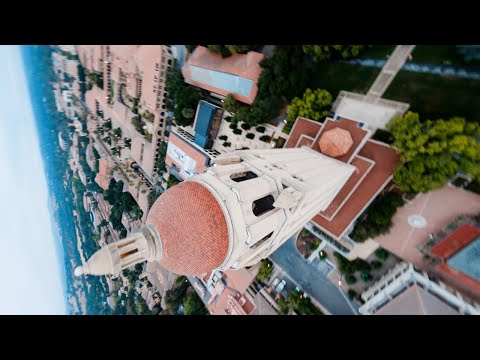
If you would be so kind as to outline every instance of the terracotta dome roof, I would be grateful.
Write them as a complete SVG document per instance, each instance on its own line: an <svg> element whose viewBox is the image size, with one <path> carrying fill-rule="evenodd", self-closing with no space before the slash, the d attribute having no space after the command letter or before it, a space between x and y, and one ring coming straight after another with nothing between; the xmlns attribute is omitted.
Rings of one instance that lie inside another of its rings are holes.
<svg viewBox="0 0 480 360"><path fill-rule="evenodd" d="M218 267L225 259L228 249L228 230L223 211L215 198L206 188L198 183L187 181L179 184L169 189L156 200L149 213L146 223L154 225L160 235L162 246L162 257L159 264L175 274L184 275L199 275Z"/></svg>
<svg viewBox="0 0 480 360"><path fill-rule="evenodd" d="M321 152L329 156L333 157L337 157L345 155L350 149L353 144L353 140L350 133L346 129L336 128L332 129L325 132L320 139L319 144Z"/></svg>

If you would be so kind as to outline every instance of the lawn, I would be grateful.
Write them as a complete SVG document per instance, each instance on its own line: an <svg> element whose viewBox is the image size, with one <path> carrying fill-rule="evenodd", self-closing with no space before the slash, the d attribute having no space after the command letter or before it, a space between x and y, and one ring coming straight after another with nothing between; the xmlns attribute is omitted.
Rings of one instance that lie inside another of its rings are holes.
<svg viewBox="0 0 480 360"><path fill-rule="evenodd" d="M380 71L380 68L368 67L363 67L359 65L337 62L327 62L323 63L315 63L312 74L311 83L310 85L312 89L320 88L328 90L332 95L334 100L336 98L340 90L344 90L362 93L365 94L373 83Z"/></svg>
<svg viewBox="0 0 480 360"><path fill-rule="evenodd" d="M359 58L365 58L382 59L386 59L388 55L390 55L394 50L396 46L394 45L375 45L370 48L367 49L360 54Z"/></svg>
<svg viewBox="0 0 480 360"><path fill-rule="evenodd" d="M432 74L428 74L400 71L395 78L385 93L383 97L389 99L407 102L411 104L410 110L417 112L425 118L446 118L454 116L461 116L473 121L480 122L480 103L478 100L480 92L480 81L476 80L454 77L448 77Z"/></svg>
<svg viewBox="0 0 480 360"><path fill-rule="evenodd" d="M452 45L417 45L413 51L412 55L413 57L412 61L420 63L425 63L443 65L449 65L480 69L480 60L469 62L466 61L461 53L458 52L456 46Z"/></svg>

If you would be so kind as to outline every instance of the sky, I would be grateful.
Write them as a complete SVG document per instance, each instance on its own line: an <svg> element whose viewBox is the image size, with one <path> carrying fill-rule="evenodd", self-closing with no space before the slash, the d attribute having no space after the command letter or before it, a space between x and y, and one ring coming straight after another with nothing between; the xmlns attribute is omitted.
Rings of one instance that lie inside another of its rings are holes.
<svg viewBox="0 0 480 360"><path fill-rule="evenodd" d="M19 47L15 46L0 46L0 314L66 314L66 307L61 268L52 228L52 219L48 207L48 191L32 108Z"/></svg>

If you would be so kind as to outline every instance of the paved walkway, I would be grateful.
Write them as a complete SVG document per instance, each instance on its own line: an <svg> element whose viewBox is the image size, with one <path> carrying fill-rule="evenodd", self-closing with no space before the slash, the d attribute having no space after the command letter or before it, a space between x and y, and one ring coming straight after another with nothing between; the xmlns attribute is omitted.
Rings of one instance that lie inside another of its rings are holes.
<svg viewBox="0 0 480 360"><path fill-rule="evenodd" d="M341 292L327 277L326 273L322 271L314 264L310 263L299 254L295 247L295 238L291 238L270 256L271 260L284 271L286 275L311 297L321 304L333 315L354 315L355 313L352 309L348 301Z"/></svg>
<svg viewBox="0 0 480 360"><path fill-rule="evenodd" d="M367 93L367 97L380 98L384 93L400 69L401 69L408 57L414 49L415 45L397 45L397 46L383 67L380 73Z"/></svg>

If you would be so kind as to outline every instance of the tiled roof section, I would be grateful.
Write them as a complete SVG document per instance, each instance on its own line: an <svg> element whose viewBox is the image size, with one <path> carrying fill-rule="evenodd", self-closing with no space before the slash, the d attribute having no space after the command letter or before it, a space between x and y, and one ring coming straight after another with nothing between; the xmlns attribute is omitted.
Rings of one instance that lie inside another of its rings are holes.
<svg viewBox="0 0 480 360"><path fill-rule="evenodd" d="M449 305L427 291L415 284L413 284L407 289L392 300L375 313L375 315L458 315L459 313Z"/></svg>
<svg viewBox="0 0 480 360"><path fill-rule="evenodd" d="M304 136L302 135L299 140L297 144L297 147L308 146L306 147L311 147L312 144L314 140L309 138L310 137Z"/></svg>
<svg viewBox="0 0 480 360"><path fill-rule="evenodd" d="M159 264L174 273L181 275L199 275L218 267L224 260L227 254L229 241L227 225L223 211L214 196L203 186L194 182L189 181L178 184L169 189L157 199L149 213L146 222L155 226L160 236L162 244L162 258Z"/></svg>
<svg viewBox="0 0 480 360"><path fill-rule="evenodd" d="M349 150L345 155L337 157L336 159L344 162L348 162L351 157L364 138L367 136L368 132L360 127L358 122L351 120L342 118L338 120L333 120L329 119L325 120L324 125L320 133L318 138L321 139L324 134L328 131L337 128L343 129L349 132L353 141L353 143ZM313 143L312 149L317 151L321 151L318 140Z"/></svg>
<svg viewBox="0 0 480 360"><path fill-rule="evenodd" d="M329 221L319 215L315 216L314 221L315 222L336 237L340 237L349 226L362 212L365 208L385 186L392 175L395 167L399 161L399 157L393 149L388 146L379 144L368 140L358 154L374 161L375 165L370 171L331 221Z"/></svg>
<svg viewBox="0 0 480 360"><path fill-rule="evenodd" d="M352 137L348 131L337 127L337 128L332 129L324 132L319 141L319 145L322 153L329 156L334 157L339 157L344 155L348 153L353 144Z"/></svg>
<svg viewBox="0 0 480 360"><path fill-rule="evenodd" d="M460 227L439 243L432 248L431 251L433 254L445 260L449 258L469 244L474 240L480 235L480 228L473 226L469 224L465 224Z"/></svg>
<svg viewBox="0 0 480 360"><path fill-rule="evenodd" d="M226 276L228 286L238 291L243 294L253 281L255 277L247 269L244 268L236 270L227 270L224 275Z"/></svg>
<svg viewBox="0 0 480 360"><path fill-rule="evenodd" d="M436 273L443 280L447 283L451 284L463 292L477 301L480 301L480 282L461 271L454 268L445 263L441 263L435 267Z"/></svg>
<svg viewBox="0 0 480 360"><path fill-rule="evenodd" d="M302 117L298 117L291 131L288 139L283 148L295 148L301 136L302 135L306 135L315 138L322 126L322 124Z"/></svg>
<svg viewBox="0 0 480 360"><path fill-rule="evenodd" d="M193 53L189 55L187 60L182 68L182 72L186 82L199 87L225 96L228 95L228 91L203 83L192 80L190 65L193 66L208 69L224 73L236 75L243 78L253 80L253 86L248 96L243 96L236 94L232 94L238 100L248 104L252 103L258 93L257 82L262 70L259 64L265 57L262 53L251 51L246 54L237 54L224 58L217 54L211 53L206 47L198 46Z"/></svg>
<svg viewBox="0 0 480 360"><path fill-rule="evenodd" d="M350 164L356 167L356 169L352 175L348 180L340 191L331 203L326 210L320 213L321 214L328 219L332 218L339 207L343 207L343 203L347 198L347 197L351 196L355 188L366 174L375 166L374 162L363 159L359 157L355 157Z"/></svg>

